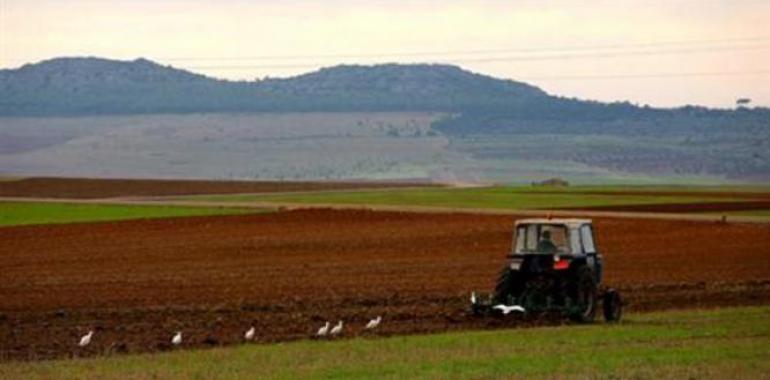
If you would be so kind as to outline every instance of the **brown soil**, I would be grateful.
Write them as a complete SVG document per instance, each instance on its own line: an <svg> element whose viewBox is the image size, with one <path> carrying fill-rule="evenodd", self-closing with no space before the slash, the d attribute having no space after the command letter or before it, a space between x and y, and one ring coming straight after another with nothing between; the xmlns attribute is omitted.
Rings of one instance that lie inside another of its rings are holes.
<svg viewBox="0 0 770 380"><path fill-rule="evenodd" d="M708 198L750 199L755 200L770 200L770 192L752 191L670 191L646 190L638 190L626 189L615 191L573 190L569 194L597 195L606 196L648 196L653 197L657 196L666 197L670 196L681 197ZM562 191L538 190L534 190L528 193L539 194L566 194Z"/></svg>
<svg viewBox="0 0 770 380"><path fill-rule="evenodd" d="M284 181L223 181L201 180L169 180L58 178L36 177L16 180L0 181L0 196L7 197L56 198L88 199L133 196L157 196L213 194L256 193L357 189L390 187L427 186L432 185L422 182L306 182Z"/></svg>
<svg viewBox="0 0 770 380"><path fill-rule="evenodd" d="M719 191L685 192L667 191L645 191L630 190L621 192L603 191L578 191L573 194L612 196L635 196L661 197L670 196L704 198L723 198L731 200L722 201L691 203L668 203L633 205L614 205L587 207L577 207L573 209L586 210L621 212L670 213L694 213L765 210L770 209L770 193L764 192L741 192ZM537 191L536 193L548 193L559 194L559 191Z"/></svg>
<svg viewBox="0 0 770 380"><path fill-rule="evenodd" d="M675 213L690 213L713 212L745 211L766 210L770 210L770 200L766 201L749 201L727 202L680 203L662 204L623 205L585 207L578 208L584 210L631 212Z"/></svg>
<svg viewBox="0 0 770 380"><path fill-rule="evenodd" d="M309 338L324 321L346 320L345 337L365 334L362 327L369 318L383 314L382 327L370 335L388 335L537 324L539 320L509 320L471 317L467 311L470 290L490 290L510 245L513 218L509 216L391 212L319 209L252 215L0 228L0 358L29 360L121 352L143 352L169 349L170 336L178 329L185 333L185 348L240 343L243 332L253 323L260 343ZM595 220L599 243L606 260L606 283L620 289L630 310L644 310L770 303L770 225L604 218ZM98 329L90 347L78 349L78 337L90 328Z"/></svg>

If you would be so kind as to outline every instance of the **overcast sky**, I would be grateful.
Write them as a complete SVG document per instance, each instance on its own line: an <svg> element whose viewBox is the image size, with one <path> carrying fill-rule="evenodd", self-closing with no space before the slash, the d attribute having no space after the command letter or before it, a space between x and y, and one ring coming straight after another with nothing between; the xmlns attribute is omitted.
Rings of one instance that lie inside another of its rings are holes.
<svg viewBox="0 0 770 380"><path fill-rule="evenodd" d="M121 59L142 57L216 77L236 79L293 75L340 63L421 62L452 63L479 73L530 82L553 94L608 101L621 100L660 106L690 104L729 107L740 97L750 97L755 104L770 105L770 1L757 0L541 1L537 0L485 1L303 1L187 0L183 1L121 0L0 0L0 67L9 68L58 56L94 56Z"/></svg>

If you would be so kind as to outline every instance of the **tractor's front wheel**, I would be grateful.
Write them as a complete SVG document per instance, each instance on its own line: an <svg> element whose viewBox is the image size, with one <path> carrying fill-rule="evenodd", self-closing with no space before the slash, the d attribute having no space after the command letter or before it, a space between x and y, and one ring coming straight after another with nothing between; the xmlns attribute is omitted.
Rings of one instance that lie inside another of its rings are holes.
<svg viewBox="0 0 770 380"><path fill-rule="evenodd" d="M587 266L581 266L574 272L574 276L570 282L570 296L574 306L569 316L571 320L581 323L590 323L595 320L597 299L597 287L593 270Z"/></svg>

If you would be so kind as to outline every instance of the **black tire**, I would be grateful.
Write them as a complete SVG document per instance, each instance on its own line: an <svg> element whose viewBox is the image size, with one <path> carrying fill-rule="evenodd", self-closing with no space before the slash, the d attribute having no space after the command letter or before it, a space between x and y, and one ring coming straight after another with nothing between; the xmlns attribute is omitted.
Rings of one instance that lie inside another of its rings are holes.
<svg viewBox="0 0 770 380"><path fill-rule="evenodd" d="M570 291L570 297L574 306L573 310L569 314L570 319L576 322L583 323L591 323L595 320L597 300L597 287L593 270L589 267L584 265L576 269L571 279L569 287Z"/></svg>
<svg viewBox="0 0 770 380"><path fill-rule="evenodd" d="M501 270L495 289L493 297L493 303L498 304L508 304L516 299L521 292L521 282L519 273L511 270L506 266Z"/></svg>
<svg viewBox="0 0 770 380"><path fill-rule="evenodd" d="M617 322L621 320L622 314L622 300L619 293L613 289L608 289L605 293L602 301L604 318L606 322Z"/></svg>

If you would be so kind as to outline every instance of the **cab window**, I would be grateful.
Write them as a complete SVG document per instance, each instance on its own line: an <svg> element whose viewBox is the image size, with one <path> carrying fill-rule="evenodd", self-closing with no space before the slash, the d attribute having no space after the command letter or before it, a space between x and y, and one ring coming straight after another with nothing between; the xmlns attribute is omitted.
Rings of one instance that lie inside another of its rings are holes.
<svg viewBox="0 0 770 380"><path fill-rule="evenodd" d="M517 230L515 237L515 243L514 252L520 252L524 251L525 244L526 238L526 228L523 226L519 226Z"/></svg>
<svg viewBox="0 0 770 380"><path fill-rule="evenodd" d="M580 231L576 229L570 231L571 254L581 254L583 253L583 249L581 243Z"/></svg>
<svg viewBox="0 0 770 380"><path fill-rule="evenodd" d="M587 225L583 225L580 229L582 242L585 253L594 253L596 252L594 244L592 231L591 226Z"/></svg>
<svg viewBox="0 0 770 380"><path fill-rule="evenodd" d="M568 230L564 225L541 225L533 224L531 225L525 225L517 227L516 242L514 248L516 253L565 253L569 252Z"/></svg>

